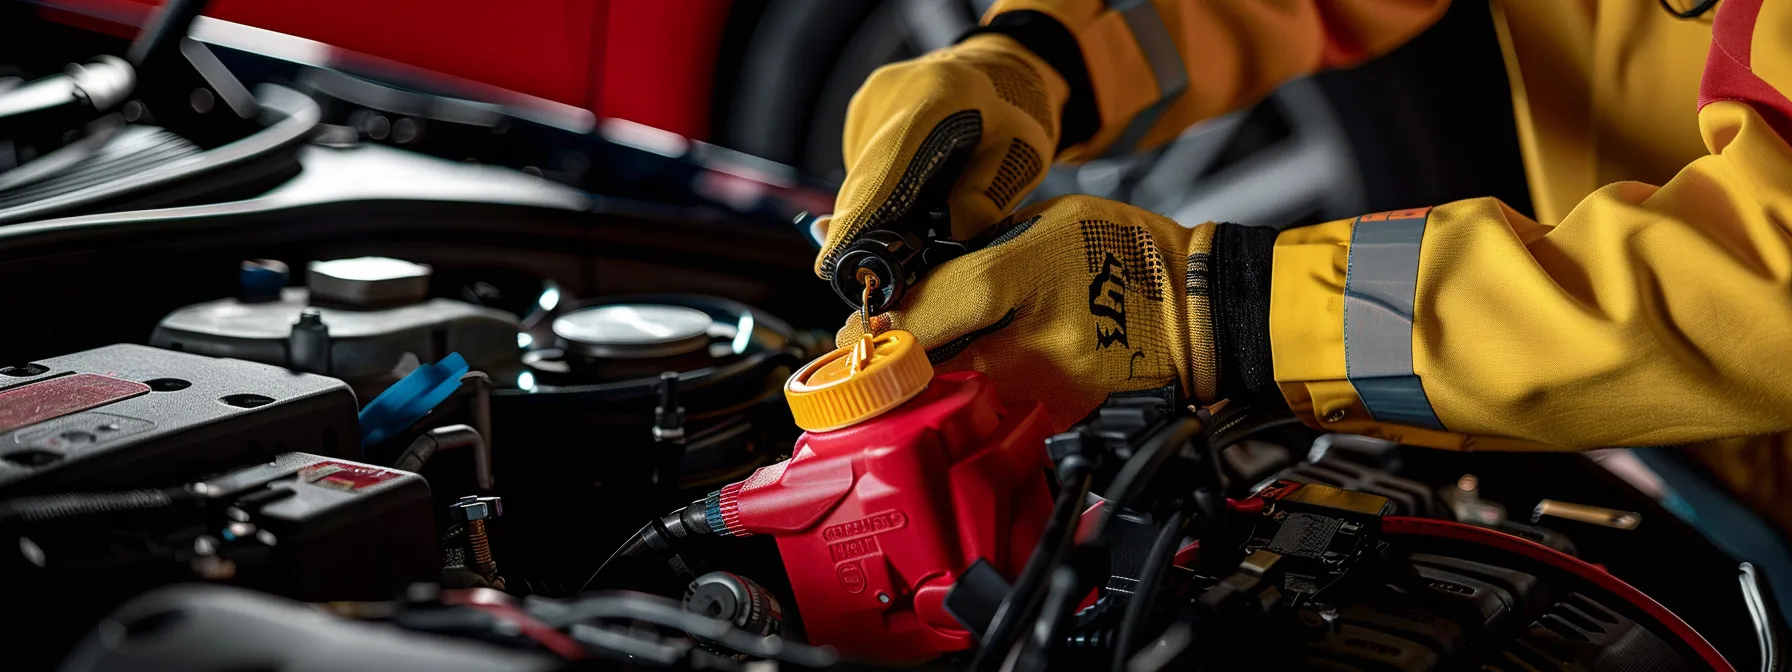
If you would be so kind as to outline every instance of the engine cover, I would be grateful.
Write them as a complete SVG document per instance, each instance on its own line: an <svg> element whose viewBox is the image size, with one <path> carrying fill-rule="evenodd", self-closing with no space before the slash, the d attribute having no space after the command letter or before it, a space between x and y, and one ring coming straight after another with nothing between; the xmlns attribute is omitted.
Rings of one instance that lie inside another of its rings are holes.
<svg viewBox="0 0 1792 672"><path fill-rule="evenodd" d="M248 463L269 461L278 453L303 450L331 457L359 457L355 396L342 381L245 361L211 358L134 345L115 345L0 369L0 495L10 496L59 491L84 491L177 484L194 475Z"/></svg>

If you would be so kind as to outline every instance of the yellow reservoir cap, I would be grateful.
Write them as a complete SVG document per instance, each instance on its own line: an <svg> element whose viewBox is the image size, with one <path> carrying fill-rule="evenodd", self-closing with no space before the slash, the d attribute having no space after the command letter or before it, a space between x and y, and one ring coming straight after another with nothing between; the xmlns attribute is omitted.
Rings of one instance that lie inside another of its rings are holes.
<svg viewBox="0 0 1792 672"><path fill-rule="evenodd" d="M925 352L912 332L892 330L872 337L873 352L861 369L854 371L855 346L837 349L816 359L792 375L785 385L785 395L797 425L806 431L823 432L841 428L873 418L907 401L926 389L934 373Z"/></svg>

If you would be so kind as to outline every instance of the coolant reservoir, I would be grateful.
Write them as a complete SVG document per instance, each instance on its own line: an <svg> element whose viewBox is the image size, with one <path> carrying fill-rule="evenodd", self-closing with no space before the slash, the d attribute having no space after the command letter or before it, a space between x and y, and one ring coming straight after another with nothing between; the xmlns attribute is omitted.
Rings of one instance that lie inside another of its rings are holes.
<svg viewBox="0 0 1792 672"><path fill-rule="evenodd" d="M1000 402L987 375L971 371L934 375L923 348L908 331L889 331L876 337L868 354L864 345L836 350L804 367L787 381L785 392L797 424L806 430L789 460L762 468L749 478L720 490L712 510L722 534L764 534L776 537L804 626L812 643L833 646L846 656L884 660L910 660L971 647L973 635L946 611L943 600L959 576L980 560L1011 580L1020 572L1053 507L1044 476L1048 465L1043 444L1049 433L1048 417L1037 401L1013 408Z"/></svg>

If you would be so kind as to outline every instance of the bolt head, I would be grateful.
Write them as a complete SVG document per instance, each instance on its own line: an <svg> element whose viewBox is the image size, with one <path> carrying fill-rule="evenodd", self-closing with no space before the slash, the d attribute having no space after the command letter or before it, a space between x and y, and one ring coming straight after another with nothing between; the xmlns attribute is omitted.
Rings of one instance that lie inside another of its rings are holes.
<svg viewBox="0 0 1792 672"><path fill-rule="evenodd" d="M501 497L492 497L467 496L450 505L450 513L458 522L467 522L499 517L503 515Z"/></svg>
<svg viewBox="0 0 1792 672"><path fill-rule="evenodd" d="M458 521L465 522L488 518L489 509L483 502L458 502L451 506L451 512Z"/></svg>

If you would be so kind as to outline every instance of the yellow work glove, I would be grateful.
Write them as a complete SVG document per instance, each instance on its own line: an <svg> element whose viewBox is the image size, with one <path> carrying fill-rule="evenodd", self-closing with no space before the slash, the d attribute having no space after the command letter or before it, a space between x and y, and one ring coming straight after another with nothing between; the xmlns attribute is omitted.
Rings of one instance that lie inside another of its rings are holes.
<svg viewBox="0 0 1792 672"><path fill-rule="evenodd" d="M1043 401L1058 430L1083 419L1112 393L1174 390L1176 397L1210 401L1220 397L1278 396L1270 373L1267 340L1268 261L1274 230L1209 223L1190 229L1159 215L1117 202L1072 195L1027 208L984 248L943 264L912 289L895 309L872 318L872 330L901 329L915 333L939 372L976 369L990 375L1003 399ZM856 314L836 336L841 347L857 342L861 328Z"/></svg>
<svg viewBox="0 0 1792 672"><path fill-rule="evenodd" d="M1059 113L1070 92L1061 75L1009 36L985 34L913 60L887 65L874 72L852 99L846 118L843 146L847 176L839 192L833 217L821 221L827 235L814 269L823 280L831 278L834 262L845 247L867 230L892 228L919 209L939 205L922 202L942 198L950 216L950 231L937 231L936 236L965 241L1002 220L1009 209L1040 182L1053 159L1059 136Z"/></svg>

